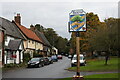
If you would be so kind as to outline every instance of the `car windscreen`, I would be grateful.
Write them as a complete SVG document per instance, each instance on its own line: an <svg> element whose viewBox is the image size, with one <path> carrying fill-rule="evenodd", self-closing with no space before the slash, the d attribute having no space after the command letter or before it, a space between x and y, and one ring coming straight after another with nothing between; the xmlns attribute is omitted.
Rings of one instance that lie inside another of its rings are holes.
<svg viewBox="0 0 120 80"><path fill-rule="evenodd" d="M73 57L73 60L77 60L77 57ZM80 55L80 60L83 60L84 57L81 57Z"/></svg>
<svg viewBox="0 0 120 80"><path fill-rule="evenodd" d="M39 61L41 59L39 58L32 58L31 61Z"/></svg>
<svg viewBox="0 0 120 80"><path fill-rule="evenodd" d="M56 56L52 56L51 58L56 58Z"/></svg>

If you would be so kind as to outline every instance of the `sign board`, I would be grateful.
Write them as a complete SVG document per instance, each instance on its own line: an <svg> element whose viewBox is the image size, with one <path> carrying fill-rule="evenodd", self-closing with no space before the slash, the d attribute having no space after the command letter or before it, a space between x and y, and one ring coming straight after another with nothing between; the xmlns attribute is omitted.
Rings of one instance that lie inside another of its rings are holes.
<svg viewBox="0 0 120 80"><path fill-rule="evenodd" d="M82 10L84 9L79 9L77 10L72 10L70 14L69 15L69 32L78 32L81 31L79 32L86 31L86 13Z"/></svg>

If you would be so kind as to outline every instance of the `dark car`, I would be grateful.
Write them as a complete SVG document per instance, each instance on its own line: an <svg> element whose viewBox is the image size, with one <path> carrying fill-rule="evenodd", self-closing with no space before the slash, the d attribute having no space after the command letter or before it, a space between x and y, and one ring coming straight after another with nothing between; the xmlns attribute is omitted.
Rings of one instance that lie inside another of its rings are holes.
<svg viewBox="0 0 120 80"><path fill-rule="evenodd" d="M53 61L51 57L48 57L50 65L51 64L53 64Z"/></svg>
<svg viewBox="0 0 120 80"><path fill-rule="evenodd" d="M28 63L27 65L28 69L30 67L41 67L42 66L43 68L44 64L44 59L42 58L32 58Z"/></svg>
<svg viewBox="0 0 120 80"><path fill-rule="evenodd" d="M62 55L58 55L57 57L58 59L62 59Z"/></svg>
<svg viewBox="0 0 120 80"><path fill-rule="evenodd" d="M58 60L57 56L56 55L52 55L54 56L51 56L51 58L53 62L57 62Z"/></svg>
<svg viewBox="0 0 120 80"><path fill-rule="evenodd" d="M44 63L45 65L49 65L50 63L48 57L44 57L44 61L46 61Z"/></svg>

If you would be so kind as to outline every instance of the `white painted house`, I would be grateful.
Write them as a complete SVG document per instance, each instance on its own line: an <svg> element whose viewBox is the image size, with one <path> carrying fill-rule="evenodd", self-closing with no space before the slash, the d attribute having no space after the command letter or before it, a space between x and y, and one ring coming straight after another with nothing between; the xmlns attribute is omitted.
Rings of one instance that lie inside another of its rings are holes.
<svg viewBox="0 0 120 80"><path fill-rule="evenodd" d="M3 43L5 43L4 48L5 49L4 52L4 58L3 56L4 60L4 64L16 63L17 64L21 62L22 62L23 54L22 52L24 51L24 46L22 44L24 43L22 41L25 39L23 37L17 28L17 26L12 22L8 20L1 17L0 18L0 22L1 22L3 23L0 23L0 27L1 25L5 30L5 35L4 33L5 37L4 38L5 42ZM20 42L18 46L17 40L18 41ZM17 48L16 49L12 49L15 47L17 46ZM14 42L14 46L13 44Z"/></svg>

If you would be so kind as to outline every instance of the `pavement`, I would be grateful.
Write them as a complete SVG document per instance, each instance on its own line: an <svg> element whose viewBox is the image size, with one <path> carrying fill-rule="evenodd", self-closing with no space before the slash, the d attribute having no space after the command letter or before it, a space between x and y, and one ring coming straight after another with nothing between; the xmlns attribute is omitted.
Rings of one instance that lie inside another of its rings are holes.
<svg viewBox="0 0 120 80"><path fill-rule="evenodd" d="M70 61L71 63L70 59L66 58L68 57L63 57L63 59L58 61L59 62L53 62L55 63L39 68L25 68L15 69L7 71L3 71L2 74L2 78L4 79L8 78L6 79L10 78L8 79L12 78L10 79L13 80L17 78L17 79L19 78L23 78L22 80L25 78L27 79L28 78L29 80L32 79L37 79L41 80L39 79L44 80L42 79L48 80L46 79L51 80L49 79L53 80L52 79L62 78L71 77L75 75L77 73L75 72L71 72L73 71L64 70L67 69L69 66L70 68ZM81 72L81 75L85 76L86 75L99 74L108 73L112 73L110 72Z"/></svg>

